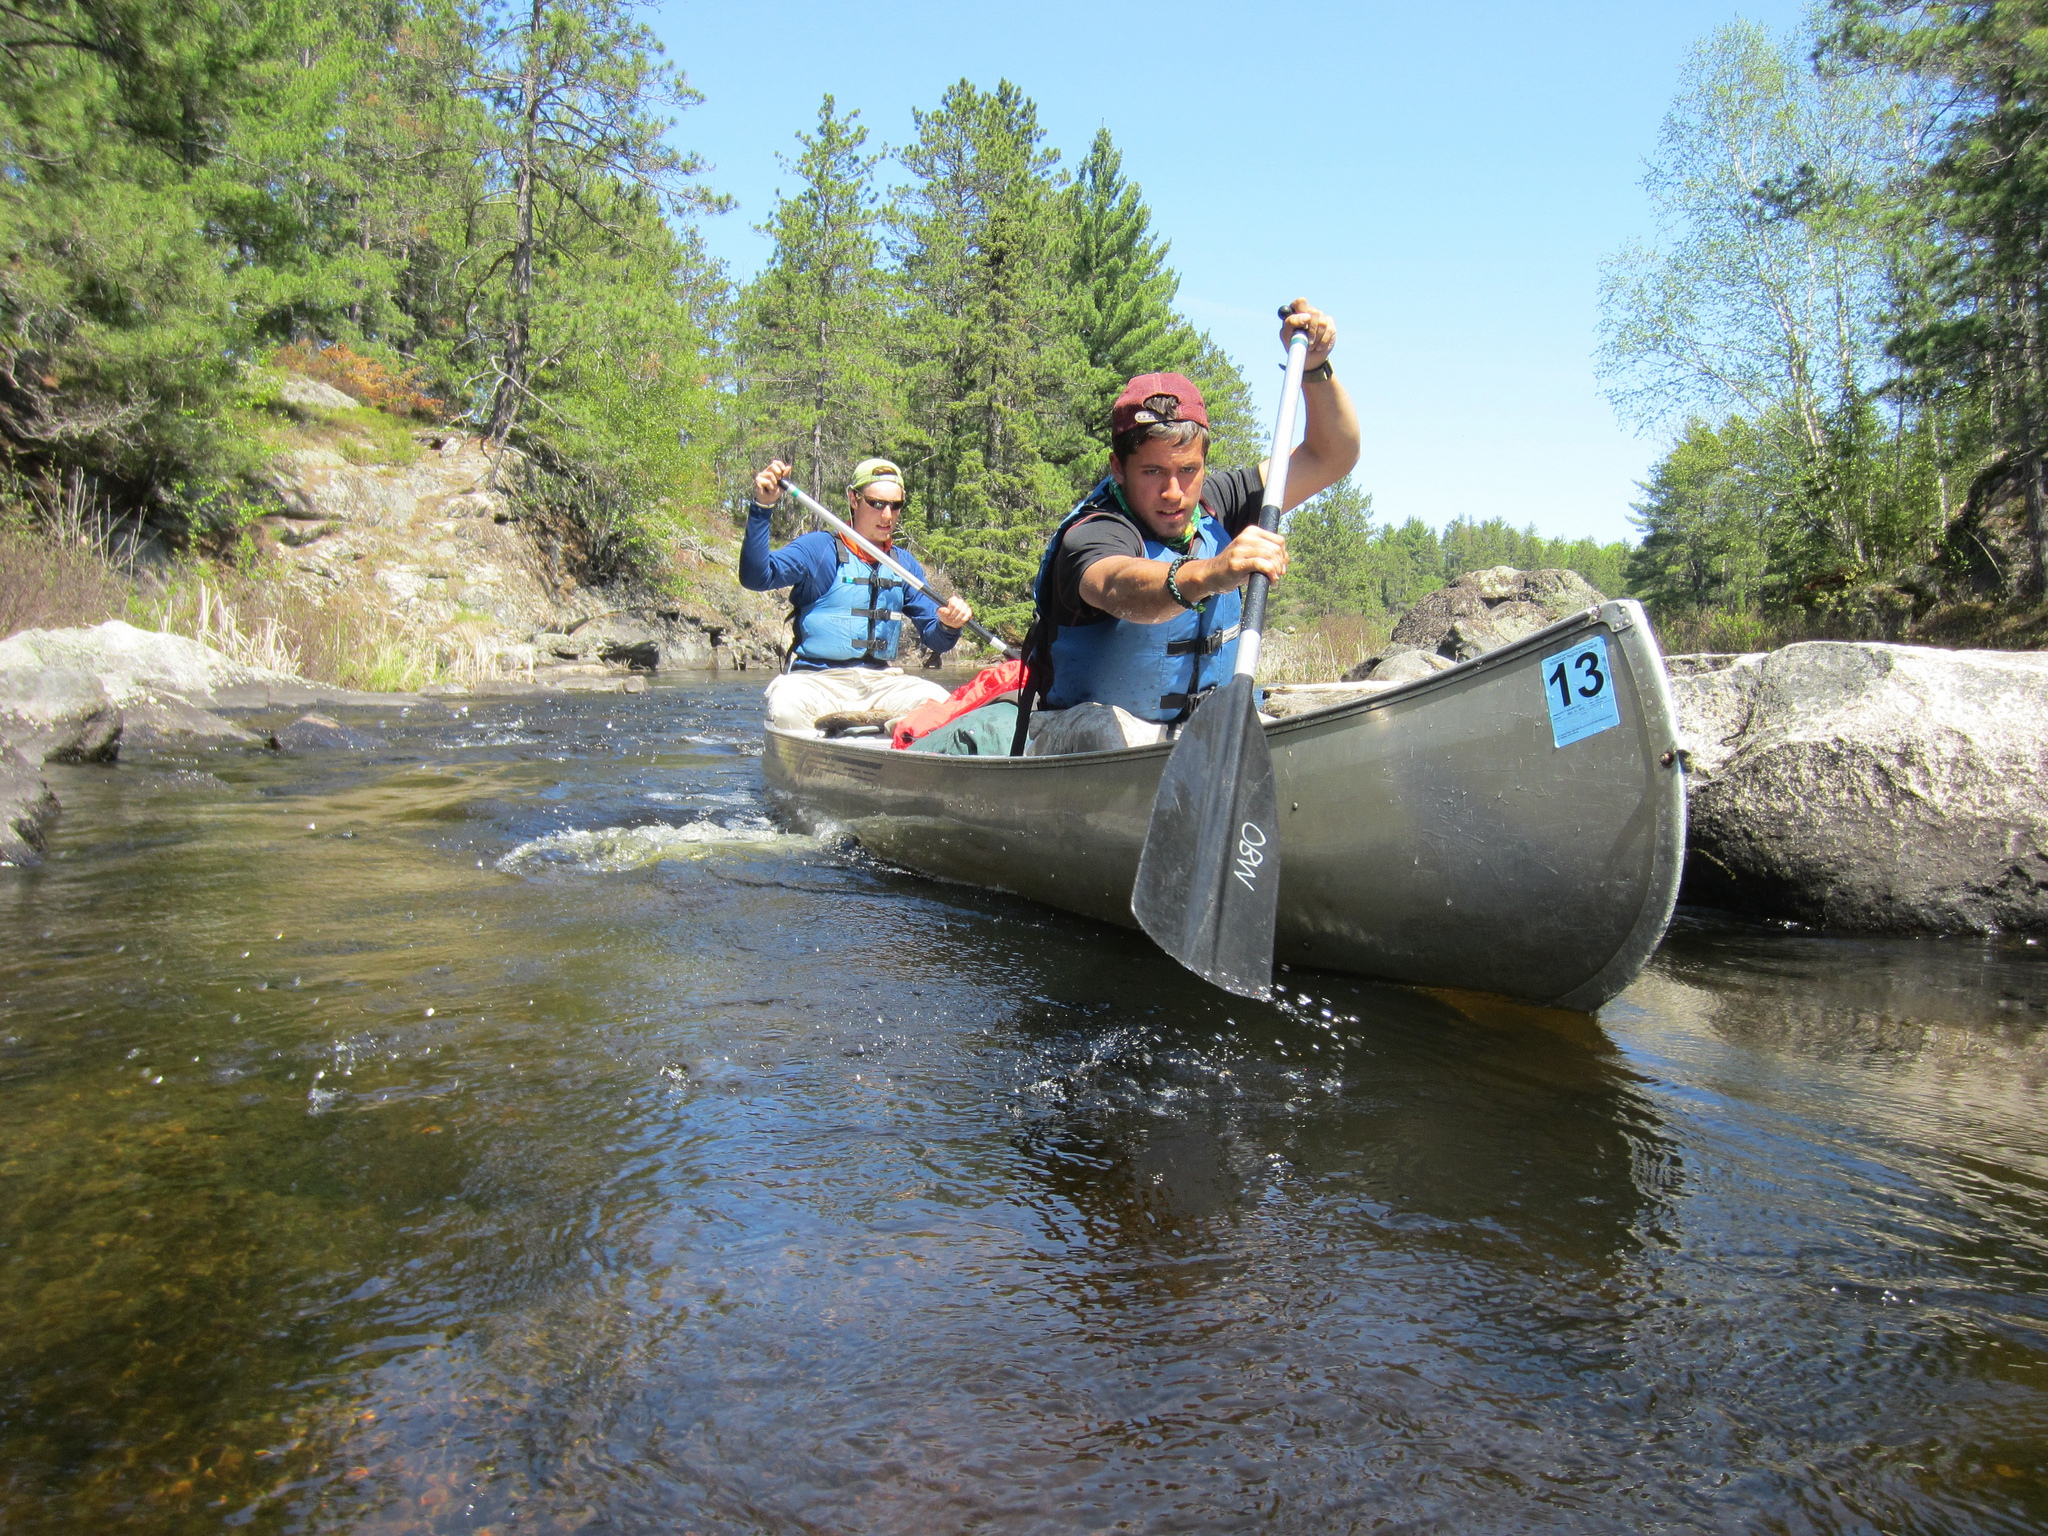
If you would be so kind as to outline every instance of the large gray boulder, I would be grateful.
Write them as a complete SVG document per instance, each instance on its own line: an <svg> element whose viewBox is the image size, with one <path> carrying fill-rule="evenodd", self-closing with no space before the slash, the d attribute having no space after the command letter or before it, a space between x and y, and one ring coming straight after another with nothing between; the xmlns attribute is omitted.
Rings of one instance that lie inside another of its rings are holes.
<svg viewBox="0 0 2048 1536"><path fill-rule="evenodd" d="M123 712L96 677L62 667L0 671L0 742L14 749L31 768L50 762L82 763L111 761L117 754L124 727Z"/></svg>
<svg viewBox="0 0 2048 1536"><path fill-rule="evenodd" d="M2048 654L1935 650L1882 643L1810 642L1765 654L1671 658L1673 698L1687 742L1690 834L1684 897L1701 903L1843 929L1911 933L2048 930Z"/></svg>
<svg viewBox="0 0 2048 1536"><path fill-rule="evenodd" d="M44 827L59 811L59 803L39 771L46 762L81 763L112 761L123 734L123 715L94 678L59 669L11 676L12 687L0 691L0 864L25 865L40 862Z"/></svg>
<svg viewBox="0 0 2048 1536"><path fill-rule="evenodd" d="M1604 595L1571 570L1549 568L1531 571L1501 566L1466 573L1447 586L1424 595L1399 619L1384 650L1366 657L1345 676L1346 681L1389 680L1398 666L1403 681L1426 675L1430 658L1445 667L1517 641L1567 616L1604 602Z"/></svg>
<svg viewBox="0 0 2048 1536"><path fill-rule="evenodd" d="M38 673L60 671L97 679L110 700L118 705L167 693L200 704L237 690L305 687L304 681L283 673L242 665L203 643L169 633L141 629L116 619L90 628L22 631L0 642L0 697L12 696L29 685L19 680Z"/></svg>
<svg viewBox="0 0 2048 1536"><path fill-rule="evenodd" d="M287 405L313 414L353 409L359 404L356 398L324 382L297 373L286 373L279 389L279 398Z"/></svg>
<svg viewBox="0 0 2048 1536"><path fill-rule="evenodd" d="M0 744L0 865L31 865L40 862L43 848L43 828L59 810L57 799L38 772L16 749Z"/></svg>

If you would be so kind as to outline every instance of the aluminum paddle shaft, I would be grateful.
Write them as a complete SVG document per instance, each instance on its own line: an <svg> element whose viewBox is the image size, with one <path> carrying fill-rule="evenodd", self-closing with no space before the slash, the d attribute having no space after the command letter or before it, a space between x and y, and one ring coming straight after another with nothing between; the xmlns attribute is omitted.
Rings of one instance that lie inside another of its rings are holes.
<svg viewBox="0 0 2048 1536"><path fill-rule="evenodd" d="M1285 503L1285 493L1308 343L1306 333L1298 330L1289 343L1286 376L1266 467L1259 526L1269 532L1276 531ZM1254 574L1246 584L1235 676L1255 677L1260 657L1262 631L1270 582L1263 574Z"/></svg>
<svg viewBox="0 0 2048 1536"><path fill-rule="evenodd" d="M1140 925L1168 954L1205 979L1235 994L1261 998L1270 997L1279 879L1279 821L1272 759L1259 715L1254 681L1269 582L1255 573L1247 583L1234 676L1202 702L1176 740L1161 777L1133 891L1132 910ZM1267 464L1259 526L1274 531L1283 506L1308 338L1298 331L1290 341L1286 377Z"/></svg>
<svg viewBox="0 0 2048 1536"><path fill-rule="evenodd" d="M785 493L794 496L808 512L935 603L942 606L949 600L937 592L925 581L913 575L881 548L860 534L848 523L831 512L785 477L780 483ZM970 619L965 626L986 643L1013 659L1020 654L1017 648L1008 644L979 623Z"/></svg>

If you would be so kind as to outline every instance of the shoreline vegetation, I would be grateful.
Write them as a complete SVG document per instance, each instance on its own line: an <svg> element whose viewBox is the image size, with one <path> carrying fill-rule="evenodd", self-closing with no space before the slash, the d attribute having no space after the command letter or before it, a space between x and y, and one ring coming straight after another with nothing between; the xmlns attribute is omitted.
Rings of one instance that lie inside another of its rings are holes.
<svg viewBox="0 0 2048 1536"><path fill-rule="evenodd" d="M0 550L0 633L124 618L338 685L393 690L487 672L536 636L530 614L413 611L279 557L293 454L404 468L438 429L467 434L490 454L488 483L560 590L626 587L711 612L731 596L706 574L737 541L747 467L779 454L820 495L870 451L908 466L907 543L1002 632L1021 634L1042 540L1103 464L1105 405L1125 376L1157 368L1189 372L1209 396L1219 464L1254 457L1259 435L1240 370L1179 309L1170 251L1106 127L1068 161L1014 83L951 85L900 146L873 142L858 110L827 96L783 163L791 181L759 224L774 246L762 272L741 281L705 253L699 226L730 205L669 132L698 95L622 0L548 0L504 10L426 0L179 6L51 0L1 15ZM1616 252L1602 272L1599 370L1621 416L1671 443L1642 489L1639 545L1543 538L1489 496L1444 527L1378 522L1366 487L1347 479L1289 517L1295 569L1276 594L1271 680L1332 679L1378 647L1417 599L1473 570L1562 568L1648 607L1667 651L1751 652L1818 637L2033 649L2048 640L2048 345L2048 246L2017 209L2048 198L2018 143L2048 77L2012 24L2024 7L1839 0L1799 37L1734 23L1696 46L1647 168L1659 236Z"/></svg>

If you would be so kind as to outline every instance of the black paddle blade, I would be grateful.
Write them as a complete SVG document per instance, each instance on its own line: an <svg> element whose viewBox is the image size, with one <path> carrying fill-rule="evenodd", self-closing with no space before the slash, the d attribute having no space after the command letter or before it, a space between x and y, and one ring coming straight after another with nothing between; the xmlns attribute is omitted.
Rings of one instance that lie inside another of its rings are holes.
<svg viewBox="0 0 2048 1536"><path fill-rule="evenodd" d="M1212 983L1238 995L1263 999L1270 996L1279 871L1277 800L1271 756L1258 715L1252 679L1237 676L1202 702L1172 748L1159 786L1133 892L1132 911L1147 934L1180 963Z"/></svg>

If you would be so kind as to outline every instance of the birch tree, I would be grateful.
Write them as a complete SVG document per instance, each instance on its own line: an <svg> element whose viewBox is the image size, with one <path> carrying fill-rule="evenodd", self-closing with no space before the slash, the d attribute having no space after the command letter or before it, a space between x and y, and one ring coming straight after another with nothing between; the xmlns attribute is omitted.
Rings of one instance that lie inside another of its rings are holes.
<svg viewBox="0 0 2048 1536"><path fill-rule="evenodd" d="M1803 47L1738 21L1712 34L1692 52L1644 182L1659 217L1659 240L1626 246L1603 267L1598 366L1618 415L1644 430L1674 427L1695 414L1737 414L1758 431L1788 438L1779 460L1793 467L1794 480L1777 488L1776 504L1804 521L1828 557L1863 571L1896 561L1934 533L1938 509L1920 504L1926 477L1905 462L1920 424L1897 393L1881 396L1899 377L1885 349L1894 305L1921 257L1906 226L1889 216L1920 153L1923 113L1894 77L1843 75L1809 68Z"/></svg>

